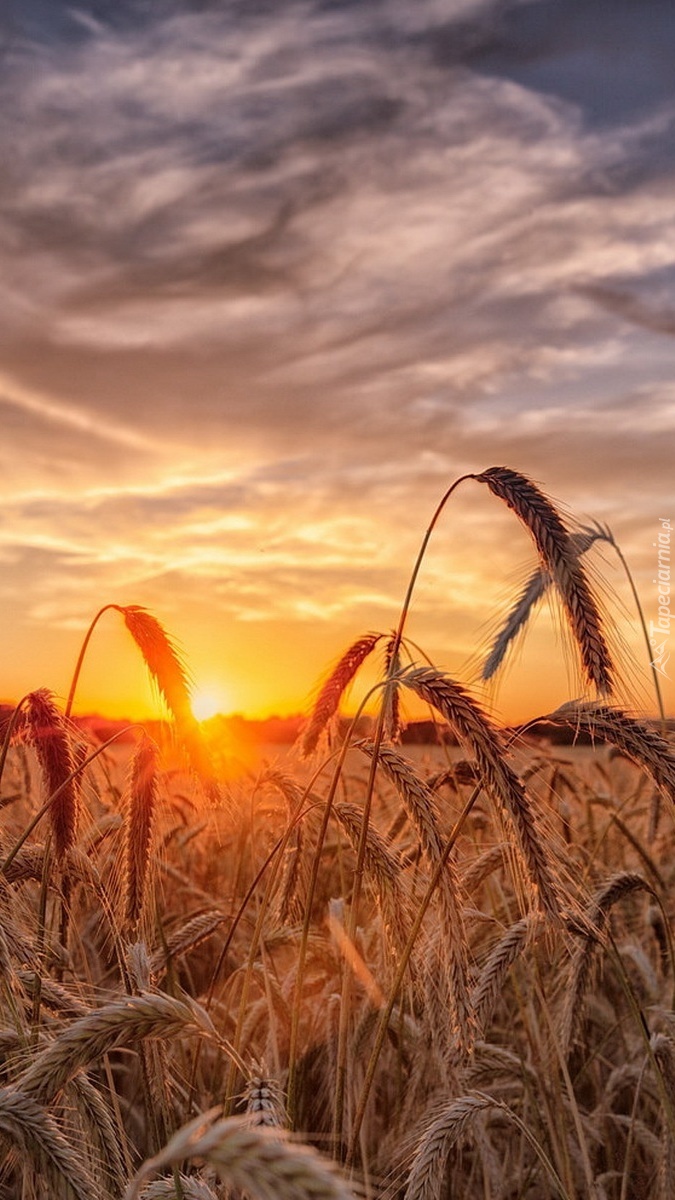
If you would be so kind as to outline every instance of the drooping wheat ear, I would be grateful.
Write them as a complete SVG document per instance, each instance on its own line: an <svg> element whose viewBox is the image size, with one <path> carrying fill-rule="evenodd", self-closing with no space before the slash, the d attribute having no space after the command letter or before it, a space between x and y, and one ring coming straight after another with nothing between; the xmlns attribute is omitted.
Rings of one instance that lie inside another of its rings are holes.
<svg viewBox="0 0 675 1200"><path fill-rule="evenodd" d="M466 867L460 877L459 882L463 892L470 897L492 873L505 867L508 863L509 848L507 843L499 843L484 851L470 864Z"/></svg>
<svg viewBox="0 0 675 1200"><path fill-rule="evenodd" d="M137 605L114 606L123 617L125 624L141 653L151 676L166 704L178 725L194 723L190 701L190 686L187 671L175 644L159 620L145 608Z"/></svg>
<svg viewBox="0 0 675 1200"><path fill-rule="evenodd" d="M369 824L366 834L364 864L364 871L379 904L385 929L394 947L399 952L405 944L409 932L411 920L410 899L402 884L402 875L400 863L377 830ZM344 802L334 802L334 812L356 852L359 846L363 816L362 810L358 806Z"/></svg>
<svg viewBox="0 0 675 1200"><path fill-rule="evenodd" d="M176 1133L158 1154L145 1162L125 1193L124 1200L138 1200L142 1183L149 1175L190 1157L204 1158L213 1165L230 1188L246 1192L254 1200L353 1200L356 1195L332 1165L307 1146L285 1140L279 1131L250 1127L244 1118L227 1118L210 1123L218 1110L214 1109L191 1122Z"/></svg>
<svg viewBox="0 0 675 1200"><path fill-rule="evenodd" d="M342 696L363 663L383 636L378 633L371 633L362 637L352 644L341 658L320 690L311 715L300 741L301 752L306 757L314 752L321 736L337 713Z"/></svg>
<svg viewBox="0 0 675 1200"><path fill-rule="evenodd" d="M146 994L111 1003L73 1022L45 1049L39 1054L17 1081L23 1091L43 1103L49 1103L79 1069L118 1047L131 1045L149 1038L167 1038L180 1035L202 1034L213 1035L213 1027L204 1010L194 1002L180 1001L164 994Z"/></svg>
<svg viewBox="0 0 675 1200"><path fill-rule="evenodd" d="M478 705L459 684L434 668L414 668L402 674L401 681L440 712L474 754L480 771L483 786L508 815L531 881L534 886L540 907L556 920L560 920L560 908L548 857L536 826L528 797L521 782L506 762L506 751L502 740Z"/></svg>
<svg viewBox="0 0 675 1200"><path fill-rule="evenodd" d="M450 1009L459 1045L466 1050L470 1049L475 1033L475 1024L468 989L468 945L453 862L448 861L439 879L438 889L443 925L443 944L448 956ZM440 831L438 811L433 791L418 777L412 764L390 746L383 744L379 748L378 764L394 785L417 833L432 873L444 857L444 842ZM356 745L372 759L376 747L373 742L361 741Z"/></svg>
<svg viewBox="0 0 675 1200"><path fill-rule="evenodd" d="M587 679L602 696L612 691L613 663L604 637L600 615L579 559L579 553L561 517L549 499L526 477L508 468L495 466L474 477L479 481L485 482L493 494L505 501L530 531L541 559L542 565L557 587L573 634L577 642Z"/></svg>
<svg viewBox="0 0 675 1200"><path fill-rule="evenodd" d="M125 920L132 929L136 927L142 913L146 891L146 883L150 858L152 834L158 795L158 749L153 740L144 734L132 760L127 787L127 796L124 831L124 890Z"/></svg>
<svg viewBox="0 0 675 1200"><path fill-rule="evenodd" d="M229 918L219 910L210 909L197 914L171 933L164 946L155 950L150 957L150 971L152 975L158 975L165 970L171 960L189 952L209 937Z"/></svg>
<svg viewBox="0 0 675 1200"><path fill-rule="evenodd" d="M205 1181L196 1176L187 1176L181 1173L178 1177L180 1192L184 1200L219 1200L218 1196ZM145 1187L140 1194L141 1200L176 1200L176 1177L172 1176L154 1181Z"/></svg>
<svg viewBox="0 0 675 1200"><path fill-rule="evenodd" d="M495 1104L490 1096L476 1092L467 1094L444 1107L429 1124L420 1138L410 1171L404 1200L440 1200L442 1185L447 1175L447 1160L450 1150L465 1135L477 1114L489 1109Z"/></svg>
<svg viewBox="0 0 675 1200"><path fill-rule="evenodd" d="M79 811L79 789L73 776L76 769L72 746L67 723L56 705L53 695L48 689L42 688L28 694L25 706L25 727L27 738L34 748L40 765L47 797L54 796L49 812L56 856L60 862L76 841Z"/></svg>
<svg viewBox="0 0 675 1200"><path fill-rule="evenodd" d="M478 1114L494 1109L515 1125L535 1153L554 1188L553 1193L564 1199L568 1194L547 1155L531 1130L508 1105L483 1092L475 1091L462 1096L441 1108L429 1124L422 1135L411 1167L404 1200L440 1200L447 1177L447 1162L449 1153L469 1131L471 1125Z"/></svg>
<svg viewBox="0 0 675 1200"><path fill-rule="evenodd" d="M610 911L614 904L627 895L637 890L643 890L655 897L654 889L640 874L632 872L622 872L612 877L596 891L585 913L586 935L574 953L571 964L569 982L566 988L560 1024L561 1045L564 1053L568 1053L579 1034L583 1023L585 1000L591 984L593 968L598 947L602 945Z"/></svg>
<svg viewBox="0 0 675 1200"><path fill-rule="evenodd" d="M280 1089L275 1080L271 1078L268 1072L252 1076L247 1082L244 1096L246 1104L246 1117L249 1125L255 1128L266 1128L283 1129L287 1119Z"/></svg>
<svg viewBox="0 0 675 1200"><path fill-rule="evenodd" d="M213 776L212 765L198 724L191 710L191 687L187 669L175 644L159 620L144 607L134 605L122 606L112 605L122 615L126 626L141 652L151 677L174 719L177 733L193 768L205 784L212 798L218 799L218 788Z"/></svg>
<svg viewBox="0 0 675 1200"><path fill-rule="evenodd" d="M98 1183L83 1166L81 1156L65 1137L50 1114L32 1097L12 1087L0 1088L0 1133L19 1153L27 1169L35 1169L55 1186L48 1194L65 1194L64 1188L80 1200L103 1200L103 1194Z"/></svg>
<svg viewBox="0 0 675 1200"><path fill-rule="evenodd" d="M400 686L394 678L400 670L400 639L395 634L387 640L385 660L385 669L386 677L389 681L385 689L384 706L385 704L383 731L384 738L393 743L398 741L401 732L400 695Z"/></svg>
<svg viewBox="0 0 675 1200"><path fill-rule="evenodd" d="M539 914L530 914L512 925L493 948L482 968L472 994L472 1001L475 1008L477 1022L484 1031L488 1028L501 994L509 971L512 965L541 930L542 922Z"/></svg>
<svg viewBox="0 0 675 1200"><path fill-rule="evenodd" d="M493 677L501 665L511 644L528 621L535 607L553 583L552 575L544 566L540 566L531 575L497 635L482 669L481 678L487 682ZM586 529L570 536L570 545L576 556L581 556L598 540L604 540L605 534L599 529Z"/></svg>
<svg viewBox="0 0 675 1200"><path fill-rule="evenodd" d="M606 706L566 703L543 720L587 732L601 740L605 740L616 746L627 757L637 765L647 771L656 785L675 803L675 756L669 743L652 729L633 718L623 711Z"/></svg>

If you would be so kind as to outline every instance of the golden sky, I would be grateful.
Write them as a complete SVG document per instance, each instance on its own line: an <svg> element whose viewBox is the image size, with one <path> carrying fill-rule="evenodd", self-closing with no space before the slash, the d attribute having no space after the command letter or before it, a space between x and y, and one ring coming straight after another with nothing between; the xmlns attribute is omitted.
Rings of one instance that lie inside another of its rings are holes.
<svg viewBox="0 0 675 1200"><path fill-rule="evenodd" d="M302 709L319 674L360 633L394 625L420 538L437 501L454 477L502 463L535 477L579 519L608 522L632 566L649 623L658 617L656 541L665 517L675 524L675 207L675 11L657 2L590 5L579 0L416 0L211 4L22 0L4 16L0 154L7 165L0 208L1 699L47 685L63 697L89 620L104 603L148 605L180 643L198 686L217 690L225 710L257 715ZM466 483L440 523L420 580L409 631L436 663L467 682L475 679L478 653L534 562L517 520L476 484ZM520 719L554 707L579 686L544 609L501 685L487 696L499 716ZM137 716L152 710L153 698L122 623L110 612L97 630L78 693L78 708ZM632 600L611 551L588 555L617 599L609 604L639 665L625 666L638 701L654 706ZM662 682L672 710L675 658Z"/></svg>

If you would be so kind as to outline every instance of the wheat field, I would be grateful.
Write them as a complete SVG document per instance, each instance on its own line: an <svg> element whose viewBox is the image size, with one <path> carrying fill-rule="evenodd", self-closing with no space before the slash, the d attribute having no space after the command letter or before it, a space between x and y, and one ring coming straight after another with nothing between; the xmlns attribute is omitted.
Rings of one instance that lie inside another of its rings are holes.
<svg viewBox="0 0 675 1200"><path fill-rule="evenodd" d="M541 595L553 589L576 649L587 695L548 716L549 725L592 744L581 749L498 729L468 687L412 653L405 636L406 619L428 541L456 484L442 498L423 540L396 631L360 633L321 685L298 744L289 754L230 780L221 777L218 754L191 713L187 671L159 618L136 606L105 605L91 622L64 706L40 682L12 711L0 749L0 961L0 1198L86 1200L380 1197L404 1200L632 1200L675 1197L675 1043L673 917L675 762L665 723L648 722L614 702L620 665L584 565L594 540L613 540L604 528L573 532L541 490L517 472L500 466L471 477L509 507L531 536L539 564L485 660L484 678L492 677ZM90 740L72 716L80 666L100 617L111 609L123 620L172 716L169 742L136 728L123 745ZM406 694L429 706L439 733L434 753L412 756L401 742L401 700ZM339 719L344 694L367 659L381 664L371 721Z"/></svg>

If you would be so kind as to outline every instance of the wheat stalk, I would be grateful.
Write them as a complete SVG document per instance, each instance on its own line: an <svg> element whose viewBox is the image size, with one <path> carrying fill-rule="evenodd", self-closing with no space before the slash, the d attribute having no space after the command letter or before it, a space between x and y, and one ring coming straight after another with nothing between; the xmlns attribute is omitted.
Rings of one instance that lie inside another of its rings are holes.
<svg viewBox="0 0 675 1200"><path fill-rule="evenodd" d="M602 696L612 691L613 665L603 632L599 612L579 559L579 552L560 515L549 499L525 476L506 467L492 467L473 478L486 483L492 493L503 500L513 510L530 532L540 556L543 568L556 585L578 646L587 679Z"/></svg>

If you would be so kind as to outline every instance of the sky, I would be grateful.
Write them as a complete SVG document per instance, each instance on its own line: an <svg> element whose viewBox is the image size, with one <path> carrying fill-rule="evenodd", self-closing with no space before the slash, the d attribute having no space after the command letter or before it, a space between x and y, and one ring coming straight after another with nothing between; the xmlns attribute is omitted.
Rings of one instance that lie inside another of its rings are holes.
<svg viewBox="0 0 675 1200"><path fill-rule="evenodd" d="M675 522L675 8L669 0L182 0L5 0L0 19L0 499L0 700L46 685L64 697L88 622L104 603L147 605L180 643L198 688L213 690L222 710L259 715L302 709L323 671L357 636L394 626L417 548L436 501L457 475L503 464L534 477L579 520L608 522L633 570L648 622L658 620L656 541L664 520ZM476 482L460 487L439 524L416 593L409 632L438 666L471 683L478 655L534 561L517 520ZM489 702L496 716L519 720L560 704L577 684L558 641L555 616L543 611ZM153 696L117 614L109 612L95 631L78 695L79 711L151 712ZM591 553L635 664L625 670L653 708L647 663L627 585L612 552ZM662 666L675 642L668 617L661 640ZM661 681L672 710L675 658Z"/></svg>

